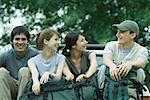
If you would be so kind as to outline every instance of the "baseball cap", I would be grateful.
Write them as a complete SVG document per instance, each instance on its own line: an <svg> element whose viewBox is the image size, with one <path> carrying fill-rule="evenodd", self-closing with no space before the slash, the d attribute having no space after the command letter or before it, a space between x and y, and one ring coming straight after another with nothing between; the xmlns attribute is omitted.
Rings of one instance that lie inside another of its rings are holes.
<svg viewBox="0 0 150 100"><path fill-rule="evenodd" d="M122 30L123 31L128 30L133 32L137 34L139 34L139 28L138 24L134 21L130 20L126 20L124 21L119 24L113 24L112 27L116 29Z"/></svg>

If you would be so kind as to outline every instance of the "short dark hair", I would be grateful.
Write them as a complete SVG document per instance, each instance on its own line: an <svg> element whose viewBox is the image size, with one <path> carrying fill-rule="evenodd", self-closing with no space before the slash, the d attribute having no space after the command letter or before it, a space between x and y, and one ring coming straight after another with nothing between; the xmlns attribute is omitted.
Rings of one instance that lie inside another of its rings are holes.
<svg viewBox="0 0 150 100"><path fill-rule="evenodd" d="M30 36L29 32L27 28L23 26L18 26L16 27L12 30L10 38L10 42L13 42L14 36L18 34L18 35L22 33L26 36L28 41L30 40Z"/></svg>

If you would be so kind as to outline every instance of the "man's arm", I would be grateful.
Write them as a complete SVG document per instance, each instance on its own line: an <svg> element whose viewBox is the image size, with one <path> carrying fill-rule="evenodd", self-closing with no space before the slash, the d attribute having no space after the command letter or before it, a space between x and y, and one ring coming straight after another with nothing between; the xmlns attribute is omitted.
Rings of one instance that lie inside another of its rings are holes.
<svg viewBox="0 0 150 100"><path fill-rule="evenodd" d="M104 53L103 56L103 64L108 67L111 68L116 68L117 67L113 62L113 58L111 54L109 53Z"/></svg>
<svg viewBox="0 0 150 100"><path fill-rule="evenodd" d="M148 62L148 49L144 48L146 47L141 47L140 51L139 52L139 56L135 59L130 61L132 65L133 66L137 68L144 68L145 66Z"/></svg>
<svg viewBox="0 0 150 100"><path fill-rule="evenodd" d="M133 59L127 62L120 65L119 66L119 71L118 75L120 75L122 77L127 75L128 73L132 68L133 67L140 68L144 68L145 66L148 62L147 58L148 60L148 50L147 49L143 49L142 51L142 48L140 53L139 51L139 56L135 58L137 59Z"/></svg>
<svg viewBox="0 0 150 100"><path fill-rule="evenodd" d="M118 76L118 70L117 65L113 63L113 58L111 54L109 53L104 53L103 56L103 64L108 67L109 67L110 71L109 69L111 79L116 80L118 80L122 77Z"/></svg>
<svg viewBox="0 0 150 100"><path fill-rule="evenodd" d="M131 65L137 68L144 68L145 66L148 62L148 61L141 57L137 58L136 60L132 60L130 61Z"/></svg>

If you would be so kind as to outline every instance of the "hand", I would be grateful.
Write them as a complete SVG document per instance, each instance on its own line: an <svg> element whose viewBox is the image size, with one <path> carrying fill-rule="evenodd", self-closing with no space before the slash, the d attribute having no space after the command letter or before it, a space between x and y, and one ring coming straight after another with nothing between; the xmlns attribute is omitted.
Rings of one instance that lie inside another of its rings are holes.
<svg viewBox="0 0 150 100"><path fill-rule="evenodd" d="M40 82L39 81L35 83L33 83L32 87L32 91L33 91L35 95L39 95L40 93Z"/></svg>
<svg viewBox="0 0 150 100"><path fill-rule="evenodd" d="M121 77L125 77L131 69L132 68L132 64L129 62L122 64L118 66L119 68L118 76L119 75Z"/></svg>
<svg viewBox="0 0 150 100"><path fill-rule="evenodd" d="M73 80L74 79L74 75L71 73L69 74L67 74L65 78L67 80Z"/></svg>
<svg viewBox="0 0 150 100"><path fill-rule="evenodd" d="M120 70L116 67L110 67L110 71L109 69L111 79L116 80L120 80L122 78L118 76L118 71Z"/></svg>
<svg viewBox="0 0 150 100"><path fill-rule="evenodd" d="M84 74L79 75L76 79L76 81L80 81L79 82L87 79L88 77Z"/></svg>
<svg viewBox="0 0 150 100"><path fill-rule="evenodd" d="M45 72L42 76L40 80L41 85L43 83L47 83L49 78L50 73L49 72Z"/></svg>

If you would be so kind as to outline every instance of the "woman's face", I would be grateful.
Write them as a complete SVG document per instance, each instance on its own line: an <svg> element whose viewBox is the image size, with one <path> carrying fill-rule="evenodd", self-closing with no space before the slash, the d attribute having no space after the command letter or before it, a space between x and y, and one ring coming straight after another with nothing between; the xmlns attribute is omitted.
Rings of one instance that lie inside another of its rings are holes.
<svg viewBox="0 0 150 100"><path fill-rule="evenodd" d="M83 35L80 34L77 41L76 40L76 44L71 48L77 49L75 50L80 51L82 52L87 50L87 43L88 43Z"/></svg>
<svg viewBox="0 0 150 100"><path fill-rule="evenodd" d="M49 41L46 40L45 44L46 43L48 48L50 49L48 50L55 51L53 52L57 51L58 48L60 43L60 39L58 35L54 34L50 39Z"/></svg>

